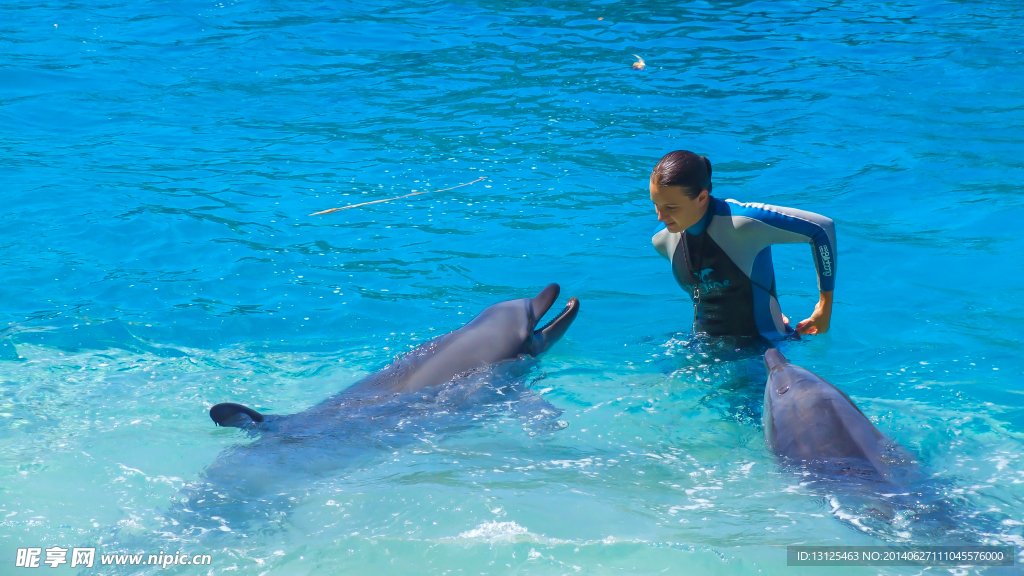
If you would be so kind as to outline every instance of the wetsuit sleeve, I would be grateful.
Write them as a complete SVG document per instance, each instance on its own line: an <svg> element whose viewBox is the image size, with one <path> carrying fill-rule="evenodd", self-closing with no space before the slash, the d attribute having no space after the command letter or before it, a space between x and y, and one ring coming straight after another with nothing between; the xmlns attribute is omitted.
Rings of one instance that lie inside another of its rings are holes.
<svg viewBox="0 0 1024 576"><path fill-rule="evenodd" d="M742 204L729 201L732 218L749 219L760 224L743 226L746 233L757 237L748 239L764 246L776 244L807 242L811 244L813 257L817 273L819 291L834 291L836 267L836 242L834 224L831 219L815 213L784 207L752 203Z"/></svg>
<svg viewBox="0 0 1024 576"><path fill-rule="evenodd" d="M665 258L671 260L671 254L679 240L679 234L672 234L662 225L655 233L652 239L652 243L655 249Z"/></svg>

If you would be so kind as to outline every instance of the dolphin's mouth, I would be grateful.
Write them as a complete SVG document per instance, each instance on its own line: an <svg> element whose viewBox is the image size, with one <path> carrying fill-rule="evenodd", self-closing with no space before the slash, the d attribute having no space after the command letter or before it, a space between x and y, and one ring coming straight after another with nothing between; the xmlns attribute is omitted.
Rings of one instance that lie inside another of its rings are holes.
<svg viewBox="0 0 1024 576"><path fill-rule="evenodd" d="M575 297L570 299L565 308L554 318L541 328L534 331L530 342L528 351L531 356L537 356L545 351L562 337L574 320L579 310L579 301ZM557 284L552 284L543 289L539 295L531 300L535 319L539 319L545 315L558 296L560 289Z"/></svg>
<svg viewBox="0 0 1024 576"><path fill-rule="evenodd" d="M574 319L579 307L579 302L577 298L573 297L569 301L563 310L555 317L543 326L534 332L543 332L550 329L554 325L559 322L564 320L568 315L572 314ZM572 319L568 320L571 324Z"/></svg>

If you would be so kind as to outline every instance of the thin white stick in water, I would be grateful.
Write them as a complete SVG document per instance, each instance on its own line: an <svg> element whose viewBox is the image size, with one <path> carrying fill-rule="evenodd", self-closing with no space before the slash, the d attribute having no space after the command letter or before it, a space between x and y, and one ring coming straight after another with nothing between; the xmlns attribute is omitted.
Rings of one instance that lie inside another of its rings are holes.
<svg viewBox="0 0 1024 576"><path fill-rule="evenodd" d="M309 216L321 215L333 212L375 204L397 200L419 195L429 193L444 192L472 184L486 179L488 177L484 176L472 181L448 188L439 190L425 190L420 192L416 192L397 197L372 201L368 202L354 204L342 207L329 209L309 214Z"/></svg>

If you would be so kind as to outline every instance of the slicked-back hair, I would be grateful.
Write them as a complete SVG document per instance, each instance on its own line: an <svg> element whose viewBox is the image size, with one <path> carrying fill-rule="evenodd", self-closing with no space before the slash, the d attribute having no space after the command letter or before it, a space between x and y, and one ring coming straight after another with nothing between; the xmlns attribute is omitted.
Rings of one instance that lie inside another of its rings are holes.
<svg viewBox="0 0 1024 576"><path fill-rule="evenodd" d="M712 185L711 181L712 167L711 163L707 158L686 150L678 150L669 153L662 157L651 172L651 181L658 186L677 186L683 188L685 194L692 199L697 198L702 190L711 191Z"/></svg>

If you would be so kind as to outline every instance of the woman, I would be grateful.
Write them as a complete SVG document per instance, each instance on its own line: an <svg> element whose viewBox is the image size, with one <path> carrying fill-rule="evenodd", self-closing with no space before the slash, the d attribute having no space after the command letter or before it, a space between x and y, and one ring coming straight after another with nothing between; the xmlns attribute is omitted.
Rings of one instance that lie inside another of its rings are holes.
<svg viewBox="0 0 1024 576"><path fill-rule="evenodd" d="M795 332L802 334L821 334L829 329L836 264L835 237L833 221L821 215L794 209L711 197L711 164L708 159L688 151L675 151L664 156L655 166L650 178L650 195L663 226L654 236L652 242L659 253L670 261L676 281L692 296L694 304L694 331L713 335L760 336L776 340L794 332L778 304L770 245L805 242L810 244L817 272L820 299L812 315L796 325Z"/></svg>

